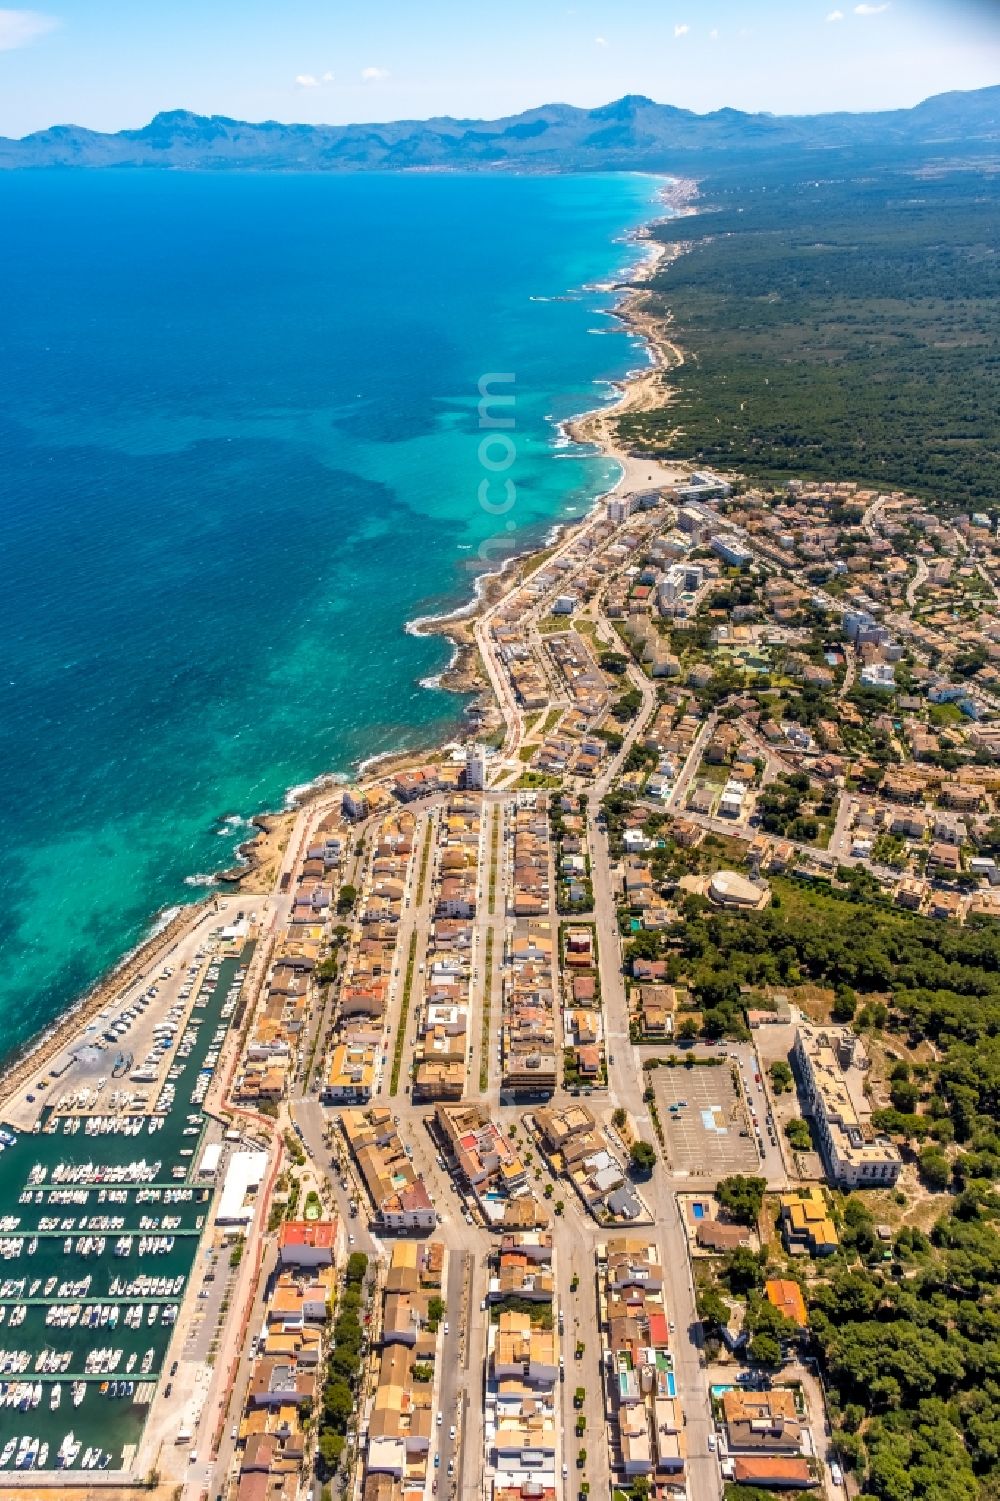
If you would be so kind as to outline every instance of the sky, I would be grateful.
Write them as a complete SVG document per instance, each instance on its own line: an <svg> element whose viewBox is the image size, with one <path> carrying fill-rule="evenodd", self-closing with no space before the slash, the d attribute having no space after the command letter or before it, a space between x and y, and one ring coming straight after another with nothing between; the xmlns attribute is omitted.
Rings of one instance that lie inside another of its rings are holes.
<svg viewBox="0 0 1000 1501"><path fill-rule="evenodd" d="M159 110L178 108L245 119L340 123L449 115L491 119L555 100L591 107L632 92L701 112L724 106L785 113L906 107L934 93L1000 83L1000 0L581 0L503 0L495 5L476 0L184 0L43 0L38 8L0 8L0 135L17 136L61 122L110 131L142 125Z"/></svg>

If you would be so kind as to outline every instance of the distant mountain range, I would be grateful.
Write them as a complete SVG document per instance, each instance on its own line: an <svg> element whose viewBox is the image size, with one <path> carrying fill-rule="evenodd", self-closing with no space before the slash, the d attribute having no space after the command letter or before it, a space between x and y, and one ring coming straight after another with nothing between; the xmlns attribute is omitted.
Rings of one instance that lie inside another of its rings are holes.
<svg viewBox="0 0 1000 1501"><path fill-rule="evenodd" d="M707 167L727 153L749 158L869 148L937 156L1000 151L1000 85L978 90L937 95L912 108L880 112L785 116L722 109L702 115L632 95L591 110L556 103L497 121L438 119L344 126L246 122L180 110L159 113L143 128L106 134L71 125L55 126L17 140L0 137L0 168L53 167L166 167L181 169L315 170L344 171L439 169L549 172L600 170L680 170Z"/></svg>

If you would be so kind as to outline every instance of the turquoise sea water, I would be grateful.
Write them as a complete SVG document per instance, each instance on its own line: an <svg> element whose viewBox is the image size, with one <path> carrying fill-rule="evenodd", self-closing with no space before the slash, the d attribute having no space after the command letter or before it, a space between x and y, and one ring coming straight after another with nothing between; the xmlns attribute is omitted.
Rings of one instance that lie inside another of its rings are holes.
<svg viewBox="0 0 1000 1501"><path fill-rule="evenodd" d="M463 602L485 538L530 546L555 522L582 511L614 473L608 462L554 446L555 420L591 407L643 355L608 315L612 296L578 289L613 275L636 257L620 236L651 213L656 184L640 177L287 176L53 172L0 175L0 506L3 525L0 552L0 1051L23 1043L144 934L155 911L199 894L188 878L225 867L247 828L234 820L281 804L289 788L378 752L440 740L455 726L463 701L422 684L447 665L448 644L405 633L406 621ZM514 375L491 389L514 394L514 427L482 452L478 384L483 376ZM513 480L511 509L491 516L478 498L485 478L491 502Z"/></svg>

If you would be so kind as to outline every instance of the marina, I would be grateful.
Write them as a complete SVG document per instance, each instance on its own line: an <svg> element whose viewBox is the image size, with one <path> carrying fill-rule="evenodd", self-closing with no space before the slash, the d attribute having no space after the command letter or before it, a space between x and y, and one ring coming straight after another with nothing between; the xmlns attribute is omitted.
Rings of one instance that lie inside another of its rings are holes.
<svg viewBox="0 0 1000 1501"><path fill-rule="evenodd" d="M168 1367L171 1342L215 1186L198 1178L196 1167L208 1122L201 1108L238 1004L254 944L248 922L206 934L186 965L126 992L90 1023L72 1048L49 1064L0 1126L0 1380L0 1471L126 1470L136 1453L149 1407Z"/></svg>

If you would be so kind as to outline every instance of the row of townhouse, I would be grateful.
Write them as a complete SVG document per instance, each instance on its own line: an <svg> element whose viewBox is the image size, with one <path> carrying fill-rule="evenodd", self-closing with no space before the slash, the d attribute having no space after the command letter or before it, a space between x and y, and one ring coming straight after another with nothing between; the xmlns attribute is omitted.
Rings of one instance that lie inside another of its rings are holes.
<svg viewBox="0 0 1000 1501"><path fill-rule="evenodd" d="M395 796L401 803L408 803L423 797L443 792L452 792L458 789L464 779L466 769L456 761L432 763L422 767L397 773L392 779L392 789Z"/></svg>
<svg viewBox="0 0 1000 1501"><path fill-rule="evenodd" d="M363 1428L367 1435L363 1458L362 1501L423 1501L432 1476L431 1460L435 1434L434 1393L437 1383L440 1340L438 1312L445 1286L447 1252L441 1243L403 1240L393 1245L383 1293L382 1330L375 1385Z"/></svg>
<svg viewBox="0 0 1000 1501"><path fill-rule="evenodd" d="M524 628L517 617L520 612L513 612L509 605L506 611L494 619L491 629L496 657L506 671L515 694L522 707L528 711L546 708L549 702L549 687Z"/></svg>
<svg viewBox="0 0 1000 1501"><path fill-rule="evenodd" d="M437 1225L437 1214L423 1177L416 1170L397 1129L394 1116L389 1109L377 1105L364 1108L347 1108L340 1113L340 1126L368 1195L372 1225L384 1231L430 1231Z"/></svg>
<svg viewBox="0 0 1000 1501"><path fill-rule="evenodd" d="M551 844L546 800L540 793L521 794L508 825L508 831L511 842L512 885L510 895L510 911L514 917L538 917L546 915L550 909L551 861Z"/></svg>
<svg viewBox="0 0 1000 1501"><path fill-rule="evenodd" d="M245 1104L275 1103L285 1096L300 1053L301 1042L313 997L313 974L324 955L334 919L342 865L349 842L349 831L338 815L327 818L320 826L298 869L290 917L276 939L268 980L250 1028L234 1084L234 1098Z"/></svg>
<svg viewBox="0 0 1000 1501"><path fill-rule="evenodd" d="M652 869L649 863L633 854L627 852L623 869L623 888L625 900L630 916L640 921L643 928L649 931L660 931L674 920L675 912L664 899L654 880ZM627 828L622 839L626 852L648 848L651 842L642 829Z"/></svg>
<svg viewBox="0 0 1000 1501"><path fill-rule="evenodd" d="M876 836L883 833L921 843L928 839L958 846L968 841L969 831L964 819L957 814L938 810L927 810L922 806L888 806L874 801L866 802L857 801L851 804L851 828L859 834Z"/></svg>
<svg viewBox="0 0 1000 1501"><path fill-rule="evenodd" d="M501 1086L504 1091L551 1092L556 1084L555 930L548 916L551 907L552 849L546 800L541 794L521 794L507 826L510 873L508 912L516 919L504 954L501 1036Z"/></svg>
<svg viewBox="0 0 1000 1501"><path fill-rule="evenodd" d="M337 996L335 1019L337 1038L329 1058L323 1091L324 1102L331 1105L363 1105L372 1099L377 1071L377 1060L397 955L398 934L412 868L416 819L410 810L394 808L381 819L367 856L345 966Z"/></svg>
<svg viewBox="0 0 1000 1501"><path fill-rule="evenodd" d="M590 1214L601 1223L630 1223L648 1216L648 1212L630 1181L620 1158L589 1109L581 1103L575 1102L564 1108L545 1107L535 1110L532 1123L541 1146L553 1170L567 1178Z"/></svg>
<svg viewBox="0 0 1000 1501"><path fill-rule="evenodd" d="M563 1071L565 1085L574 1090L584 1087L605 1087L607 1083L607 1057L604 1016L597 965L596 934L594 926L588 923L563 924L561 936L561 977L564 1000L563 1021L564 1043Z"/></svg>
<svg viewBox="0 0 1000 1501"><path fill-rule="evenodd" d="M574 630L546 635L545 644L556 672L563 685L570 704L592 724L597 723L607 710L611 689L611 679L598 665L585 639Z"/></svg>
<svg viewBox="0 0 1000 1501"><path fill-rule="evenodd" d="M429 932L418 1024L418 1039L413 1071L413 1099L419 1101L461 1098L465 1087L470 1025L470 982L474 935L473 919L469 918L434 918Z"/></svg>
<svg viewBox="0 0 1000 1501"><path fill-rule="evenodd" d="M669 1344L669 1321L663 1293L663 1273L656 1246L640 1239L619 1237L597 1247L597 1287L606 1409L609 1427L610 1463L615 1476L626 1483L642 1476L653 1482L683 1483L687 1451L684 1421Z"/></svg>
<svg viewBox="0 0 1000 1501"><path fill-rule="evenodd" d="M339 1220L285 1222L279 1234L277 1264L266 1288L262 1326L253 1339L254 1358L243 1412L238 1425L235 1501L296 1501L308 1446L308 1416L317 1403L323 1380L324 1345L335 1299L338 1274L344 1258L344 1235Z"/></svg>
<svg viewBox="0 0 1000 1501"><path fill-rule="evenodd" d="M474 1197L487 1228L498 1231L531 1230L547 1225L548 1215L533 1195L524 1158L518 1147L491 1117L487 1106L474 1100L457 1103L438 1102L435 1112L435 1127L451 1169Z"/></svg>
<svg viewBox="0 0 1000 1501"><path fill-rule="evenodd" d="M506 1093L550 1094L556 1088L557 1074L554 932L551 922L539 920L522 920L517 922L509 943L504 970L501 1033L501 1088Z"/></svg>
<svg viewBox="0 0 1000 1501"><path fill-rule="evenodd" d="M587 822L586 803L564 794L552 796L549 808L550 826L555 846L557 908L563 913L590 910L593 905L593 897L587 836Z"/></svg>
<svg viewBox="0 0 1000 1501"><path fill-rule="evenodd" d="M644 789L647 797L663 801L671 794L673 784L690 753L703 723L700 716L672 703L660 704L653 719L642 735L642 747L658 756L656 770L649 776Z"/></svg>
<svg viewBox="0 0 1000 1501"><path fill-rule="evenodd" d="M532 768L545 774L558 776L569 775L592 781L607 756L607 743L592 730L593 718L578 707L565 710L557 726L543 738L532 756L530 764Z"/></svg>
<svg viewBox="0 0 1000 1501"><path fill-rule="evenodd" d="M539 1496L554 1492L567 1438L560 1430L560 1374L564 1363L560 1355L562 1320L555 1317L555 1267L551 1236L506 1236L491 1258L484 1382L484 1495L495 1501L502 1495Z"/></svg>
<svg viewBox="0 0 1000 1501"><path fill-rule="evenodd" d="M433 911L419 1001L417 1050L413 1068L413 1100L460 1099L464 1091L469 1043L470 991L475 936L474 929L483 856L483 799L480 793L465 792L452 795L437 825L433 877Z"/></svg>

